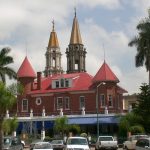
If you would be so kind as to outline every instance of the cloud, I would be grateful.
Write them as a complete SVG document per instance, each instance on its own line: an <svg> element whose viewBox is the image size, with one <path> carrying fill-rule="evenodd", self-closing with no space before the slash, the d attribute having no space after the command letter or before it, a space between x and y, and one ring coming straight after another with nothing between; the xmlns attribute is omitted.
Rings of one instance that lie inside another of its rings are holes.
<svg viewBox="0 0 150 150"><path fill-rule="evenodd" d="M108 9L116 9L120 8L121 4L120 6L120 1L118 0L91 0L93 1L89 0L86 0L86 2L85 4L85 0L78 0L78 3L80 3L85 6L87 7L87 6L91 8L98 7L99 6L104 7Z"/></svg>
<svg viewBox="0 0 150 150"><path fill-rule="evenodd" d="M88 73L94 76L102 64L105 59L107 63L119 79L121 86L129 91L129 93L133 93L137 91L140 83L147 81L147 73L144 68L135 68L134 61L134 57L137 49L128 47L128 43L131 38L135 35L136 31L136 26L141 17L147 16L146 8L150 2L147 0L134 0L130 1L112 0L77 0L74 2L67 0L31 0L22 1L16 0L11 1L9 0L0 1L0 47L7 46L12 48L11 54L14 58L15 63L12 66L15 68L16 72L19 68L27 53L29 60L30 61L35 71L43 71L45 68L45 56L46 48L48 43L50 32L52 28L51 22L54 18L55 22L55 28L57 33L62 54L62 65L64 70L66 71L66 65L67 61L65 52L69 42L71 31L72 22L74 10L73 9L75 6L80 7L84 7L84 13L80 14L80 9L78 15L84 15L82 20L79 22L82 38L84 45L87 50L86 61L86 69ZM134 15L130 15L128 22L125 22L117 16L111 19L119 24L123 28L116 30L114 29L110 30L98 24L99 17L94 11L95 8L108 10L108 13L116 13L116 10L121 10L124 6L126 11L129 6L136 10ZM90 15L85 15L91 12ZM104 50L105 52L105 58L104 56Z"/></svg>

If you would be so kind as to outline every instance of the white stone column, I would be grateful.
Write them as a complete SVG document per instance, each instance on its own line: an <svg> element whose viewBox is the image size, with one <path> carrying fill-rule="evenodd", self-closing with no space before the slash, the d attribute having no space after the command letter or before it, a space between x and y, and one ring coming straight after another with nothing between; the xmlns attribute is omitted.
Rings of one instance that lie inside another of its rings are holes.
<svg viewBox="0 0 150 150"><path fill-rule="evenodd" d="M6 110L6 118L9 118L9 110Z"/></svg>
<svg viewBox="0 0 150 150"><path fill-rule="evenodd" d="M61 107L60 112L60 116L63 116L63 109Z"/></svg>
<svg viewBox="0 0 150 150"><path fill-rule="evenodd" d="M32 119L33 115L33 109L31 109L30 112L30 116Z"/></svg>
<svg viewBox="0 0 150 150"><path fill-rule="evenodd" d="M108 114L108 109L106 105L104 113L107 114Z"/></svg>
<svg viewBox="0 0 150 150"><path fill-rule="evenodd" d="M42 113L42 117L45 117L45 108L43 108Z"/></svg>
<svg viewBox="0 0 150 150"><path fill-rule="evenodd" d="M45 129L41 130L41 140L43 141L45 138L45 130L43 130Z"/></svg>
<svg viewBox="0 0 150 150"><path fill-rule="evenodd" d="M85 109L86 108L82 107L82 115L85 115Z"/></svg>

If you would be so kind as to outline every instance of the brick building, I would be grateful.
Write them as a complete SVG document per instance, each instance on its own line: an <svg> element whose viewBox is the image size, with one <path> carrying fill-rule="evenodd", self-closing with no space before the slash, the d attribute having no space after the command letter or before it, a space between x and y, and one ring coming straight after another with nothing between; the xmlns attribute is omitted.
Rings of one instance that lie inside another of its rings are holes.
<svg viewBox="0 0 150 150"><path fill-rule="evenodd" d="M118 86L119 80L108 65L105 60L100 68L94 76L92 76L86 72L86 56L87 52L83 44L80 32L79 27L78 21L75 12L72 28L70 40L68 47L66 50L67 66L66 73L62 73L64 72L61 66L61 53L59 43L55 30L54 21L53 24L52 31L50 35L48 46L45 54L46 58L46 64L43 76L41 72L35 72L26 55L25 58L17 73L18 77L18 81L24 86L24 92L22 95L18 95L17 107L17 111L19 115L25 116L29 114L32 109L35 116L41 114L44 108L46 115L58 115L62 110L64 115L69 115L80 114L84 109L86 114L96 114L96 109L98 105L99 113L123 113L123 93L127 92L122 87Z"/></svg>

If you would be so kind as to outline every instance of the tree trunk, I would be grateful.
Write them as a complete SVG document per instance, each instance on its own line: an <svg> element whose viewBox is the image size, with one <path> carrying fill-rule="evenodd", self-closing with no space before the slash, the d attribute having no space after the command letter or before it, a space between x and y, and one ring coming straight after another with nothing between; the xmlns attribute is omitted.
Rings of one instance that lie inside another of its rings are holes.
<svg viewBox="0 0 150 150"><path fill-rule="evenodd" d="M4 117L0 116L0 150L2 150L3 144L3 133L2 128L3 118Z"/></svg>
<svg viewBox="0 0 150 150"><path fill-rule="evenodd" d="M149 87L150 85L150 69L149 71Z"/></svg>

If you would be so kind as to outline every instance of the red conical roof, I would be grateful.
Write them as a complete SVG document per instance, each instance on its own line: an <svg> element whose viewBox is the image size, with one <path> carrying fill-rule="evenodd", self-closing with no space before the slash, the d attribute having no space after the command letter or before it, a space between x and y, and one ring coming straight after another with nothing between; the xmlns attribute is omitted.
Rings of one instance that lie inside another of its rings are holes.
<svg viewBox="0 0 150 150"><path fill-rule="evenodd" d="M112 71L109 66L105 63L105 60L103 64L101 67L94 77L93 80L93 82L106 81L120 82L119 81L119 80L116 76Z"/></svg>
<svg viewBox="0 0 150 150"><path fill-rule="evenodd" d="M31 77L35 78L36 76L36 75L27 57L27 55L24 60L17 73L18 78L23 77Z"/></svg>

